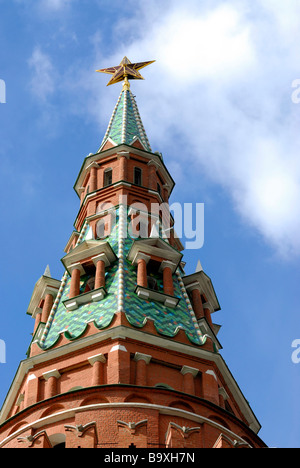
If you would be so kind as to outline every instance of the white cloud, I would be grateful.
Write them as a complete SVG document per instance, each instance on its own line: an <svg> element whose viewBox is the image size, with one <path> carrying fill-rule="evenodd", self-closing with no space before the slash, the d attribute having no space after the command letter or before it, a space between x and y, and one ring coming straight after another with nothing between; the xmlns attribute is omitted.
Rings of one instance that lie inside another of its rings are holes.
<svg viewBox="0 0 300 468"><path fill-rule="evenodd" d="M29 65L32 71L32 76L30 85L32 92L37 98L43 102L47 100L48 96L54 92L55 88L55 70L50 57L42 51L40 47L36 47L33 52L29 60Z"/></svg>
<svg viewBox="0 0 300 468"><path fill-rule="evenodd" d="M130 21L117 24L121 36L135 26L135 36L127 46L123 43L112 57L106 59L101 66L115 65L125 54L133 61L157 59L156 63L143 72L149 85L133 84L146 129L157 149L167 153L169 161L175 153L183 155L187 166L191 166L194 173L198 163L199 177L204 169L206 174L228 191L239 214L282 254L300 254L300 160L299 156L300 138L298 129L300 110L291 100L293 79L300 78L300 54L294 44L300 43L300 6L295 0L285 4L275 1L279 9L269 0L253 3L230 1L225 4L221 1L197 3L190 0L167 9L156 3L156 9L148 9L146 3L141 3L142 7ZM294 35L291 42L291 29Z"/></svg>
<svg viewBox="0 0 300 468"><path fill-rule="evenodd" d="M141 71L148 83L136 82L132 85L153 150L165 152L170 170L175 168L174 178L181 177L180 183L211 179L230 195L235 208L246 224L261 234L267 242L283 255L300 254L300 205L299 201L300 189L300 105L292 103L293 81L300 77L300 52L295 44L300 43L300 5L293 0L283 5L278 0L255 0L250 4L245 0L231 0L225 3L220 0L199 2L195 0L162 3L155 0L150 3L142 0L137 4L132 2L132 16L117 20L112 25L115 44L109 44L114 52L110 57L105 55L105 39L100 28L90 39L95 59L93 69L117 65L126 54L131 61L139 61L156 59L156 63ZM72 71L72 80L66 70L61 78L61 84L70 94L76 93L77 112L89 111L94 120L96 115L104 131L110 117L118 90L114 87L105 88L106 75L91 74L89 66ZM54 89L53 67L50 58L37 48L30 62L35 72L33 81L36 94L45 99ZM79 87L92 97L84 106L78 92ZM99 133L99 145L103 136Z"/></svg>
<svg viewBox="0 0 300 468"><path fill-rule="evenodd" d="M74 1L75 0L14 0L15 4L23 5L30 8L30 9L35 8L36 8L41 11L50 12L58 12L70 6Z"/></svg>
<svg viewBox="0 0 300 468"><path fill-rule="evenodd" d="M41 7L47 9L47 10L58 11L63 9L71 4L73 0L41 0Z"/></svg>

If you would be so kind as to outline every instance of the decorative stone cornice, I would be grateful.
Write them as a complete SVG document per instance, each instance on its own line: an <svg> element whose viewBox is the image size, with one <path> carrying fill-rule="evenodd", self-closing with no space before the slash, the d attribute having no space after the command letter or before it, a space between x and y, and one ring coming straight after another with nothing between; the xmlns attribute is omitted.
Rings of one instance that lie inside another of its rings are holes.
<svg viewBox="0 0 300 468"><path fill-rule="evenodd" d="M107 363L105 362L107 361L104 355L102 354L97 354L99 355L92 356L88 358L89 363L93 366L95 362Z"/></svg>
<svg viewBox="0 0 300 468"><path fill-rule="evenodd" d="M133 360L136 362L140 361L141 360L145 361L147 365L148 364L149 364L152 358L152 356L137 352L137 354L136 352Z"/></svg>
<svg viewBox="0 0 300 468"><path fill-rule="evenodd" d="M188 374L189 373L193 375L193 377L196 377L199 372L199 369L194 368L187 366L183 366L181 370L181 374L184 375Z"/></svg>
<svg viewBox="0 0 300 468"><path fill-rule="evenodd" d="M0 424L3 424L7 418L9 410L20 392L20 387L28 371L34 367L72 353L82 350L88 346L92 346L106 340L115 340L121 335L126 338L141 341L157 347L166 347L166 338L147 334L142 331L121 326L104 330L99 334L91 335L69 343L68 346L53 348L48 351L26 359L21 362L11 386L0 412ZM260 425L255 416L252 410L229 370L223 358L219 353L215 353L199 347L191 346L168 339L168 349L177 353L181 353L185 355L200 359L208 360L215 363L223 377L227 386L230 390L232 396L237 402L250 428L256 433L260 430ZM45 427L43 425L35 427Z"/></svg>
<svg viewBox="0 0 300 468"><path fill-rule="evenodd" d="M44 379L47 381L50 379L48 378L55 377L57 379L58 379L62 376L61 375L58 370L54 369L55 370L52 370L42 374Z"/></svg>

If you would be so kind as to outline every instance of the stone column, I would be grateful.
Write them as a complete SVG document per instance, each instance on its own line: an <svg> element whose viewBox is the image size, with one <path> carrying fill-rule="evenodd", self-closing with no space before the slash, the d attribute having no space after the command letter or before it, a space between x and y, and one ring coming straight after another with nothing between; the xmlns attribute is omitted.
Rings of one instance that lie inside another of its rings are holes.
<svg viewBox="0 0 300 468"><path fill-rule="evenodd" d="M90 181L89 185L90 189L90 192L93 192L97 190L97 165L93 165L91 168L90 173Z"/></svg>
<svg viewBox="0 0 300 468"><path fill-rule="evenodd" d="M224 408L225 410L225 402L228 398L228 394L227 393L223 387L221 387L218 389L219 395L219 403L220 407Z"/></svg>
<svg viewBox="0 0 300 468"><path fill-rule="evenodd" d="M207 303L203 304L204 315L211 327L213 326L212 320L211 317L211 311L212 307L209 303L205 302Z"/></svg>
<svg viewBox="0 0 300 468"><path fill-rule="evenodd" d="M156 164L154 161L150 161L148 164L149 168L149 188L156 191L157 189L157 181L156 168Z"/></svg>
<svg viewBox="0 0 300 468"><path fill-rule="evenodd" d="M39 324L41 321L42 312L40 311L39 313L38 311L35 318L35 322L33 334L34 334L37 329Z"/></svg>
<svg viewBox="0 0 300 468"><path fill-rule="evenodd" d="M105 288L105 267L109 265L109 261L107 257L104 253L92 258L93 262L96 267L95 284L95 289L101 288L101 287Z"/></svg>
<svg viewBox="0 0 300 468"><path fill-rule="evenodd" d="M104 171L103 167L102 167L98 165L97 178L97 187L99 188L103 188Z"/></svg>
<svg viewBox="0 0 300 468"><path fill-rule="evenodd" d="M202 388L203 398L208 400L216 404L217 405L219 405L219 389L218 385L217 378L213 370L207 370L206 372L202 374Z"/></svg>
<svg viewBox="0 0 300 468"><path fill-rule="evenodd" d="M89 358L88 359L93 368L92 382L92 386L104 385L104 366L106 362L106 357L102 354L98 354L100 355L93 356Z"/></svg>
<svg viewBox="0 0 300 468"><path fill-rule="evenodd" d="M197 375L199 371L198 369L187 366L183 366L181 370L181 374L184 376L183 389L184 392L193 395L195 395L195 386L194 379Z"/></svg>
<svg viewBox="0 0 300 468"><path fill-rule="evenodd" d="M119 166L119 180L123 181L127 181L128 177L127 170L127 160L129 157L129 153L127 152L120 152L119 154L118 152Z"/></svg>
<svg viewBox="0 0 300 468"><path fill-rule="evenodd" d="M124 345L120 343L115 343L108 354L107 375L107 384L130 384L130 354Z"/></svg>
<svg viewBox="0 0 300 468"><path fill-rule="evenodd" d="M147 366L151 360L152 356L140 353L137 352L135 355L134 360L136 363L136 375L135 384L139 386L146 386L147 384Z"/></svg>
<svg viewBox="0 0 300 468"><path fill-rule="evenodd" d="M81 205L84 199L85 187L81 187L78 189L79 195L80 193L80 197Z"/></svg>
<svg viewBox="0 0 300 468"><path fill-rule="evenodd" d="M142 253L138 253L136 257L135 262L133 262L137 264L137 285L143 287L147 288L148 284L147 277L147 264L150 259L150 256L148 256Z"/></svg>
<svg viewBox="0 0 300 468"><path fill-rule="evenodd" d="M50 371L43 374L43 376L47 383L46 384L45 395L45 399L48 399L58 394L58 381L61 376L59 372L55 369L55 370Z"/></svg>
<svg viewBox="0 0 300 468"><path fill-rule="evenodd" d="M76 263L78 264L74 264L68 269L71 270L71 279L70 292L69 297L70 299L80 294L80 277L83 271L83 268L80 263Z"/></svg>
<svg viewBox="0 0 300 468"><path fill-rule="evenodd" d="M164 271L163 272L163 281L164 293L171 296L174 296L174 292L173 273L175 266L176 265L169 261L163 261L161 264L160 270Z"/></svg>
<svg viewBox="0 0 300 468"><path fill-rule="evenodd" d="M38 399L39 389L39 380L36 376L35 374L31 373L27 376L26 383L24 401L24 406L25 408L34 404L37 403Z"/></svg>
<svg viewBox="0 0 300 468"><path fill-rule="evenodd" d="M44 302L42 310L41 322L43 323L47 323L49 315L51 311L54 301L52 294L48 293L47 293L44 299Z"/></svg>
<svg viewBox="0 0 300 468"><path fill-rule="evenodd" d="M169 186L168 184L164 184L163 187L163 199L166 203L168 202L169 194Z"/></svg>
<svg viewBox="0 0 300 468"><path fill-rule="evenodd" d="M191 292L192 303L195 315L197 319L198 320L204 317L204 313L201 296L200 290L198 288L194 288Z"/></svg>

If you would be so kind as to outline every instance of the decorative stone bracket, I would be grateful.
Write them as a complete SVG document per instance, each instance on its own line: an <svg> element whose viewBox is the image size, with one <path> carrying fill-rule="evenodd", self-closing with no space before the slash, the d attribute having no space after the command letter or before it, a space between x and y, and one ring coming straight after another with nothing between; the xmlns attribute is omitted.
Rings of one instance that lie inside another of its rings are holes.
<svg viewBox="0 0 300 468"><path fill-rule="evenodd" d="M166 294L147 288L139 286L137 286L135 290L135 293L142 299L148 300L149 301L153 300L164 304L164 305L168 307L175 308L178 304L180 300L181 299L174 296L170 296Z"/></svg>
<svg viewBox="0 0 300 468"><path fill-rule="evenodd" d="M63 301L63 303L67 310L70 311L77 309L82 305L92 302L97 302L101 300L107 295L107 291L103 287L97 288L99 289L89 291L89 292L81 294L70 299Z"/></svg>
<svg viewBox="0 0 300 468"><path fill-rule="evenodd" d="M92 421L94 422L87 423L86 425L78 425L74 426L70 425L66 425L64 426L66 431L70 431L74 432L77 436L78 437L83 437L84 433L89 429L93 427L96 427L96 422Z"/></svg>
<svg viewBox="0 0 300 468"><path fill-rule="evenodd" d="M146 419L137 423L131 422L127 423L122 421L117 420L118 425L127 429L131 434L135 434L136 430L140 427L147 425L148 420Z"/></svg>

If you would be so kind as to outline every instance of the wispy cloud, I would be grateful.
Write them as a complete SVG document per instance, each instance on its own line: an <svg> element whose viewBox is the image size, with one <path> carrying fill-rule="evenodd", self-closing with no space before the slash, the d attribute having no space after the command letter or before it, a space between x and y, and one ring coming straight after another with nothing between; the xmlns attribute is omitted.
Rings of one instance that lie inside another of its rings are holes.
<svg viewBox="0 0 300 468"><path fill-rule="evenodd" d="M155 2L157 8L149 9L144 1L129 22L125 21L117 25L119 33L123 36L134 27L135 35L130 37L130 43L117 47L114 56L106 58L108 65L115 65L109 61L120 59L126 54L133 61L156 59L156 63L145 72L153 90L149 100L149 86L134 85L139 101L143 103L142 114L145 126L154 143L171 158L173 154L184 154L188 177L190 165L194 174L198 163L198 177L205 171L206 176L222 186L230 195L237 211L248 226L255 229L282 255L300 254L300 157L300 135L298 130L300 110L291 100L291 83L300 73L298 66L300 54L294 44L300 42L300 5L294 1L283 4L266 0L252 3L231 1L224 3L219 1L198 3L189 1L177 4L168 9Z"/></svg>
<svg viewBox="0 0 300 468"><path fill-rule="evenodd" d="M49 9L47 10L57 11L61 10L71 5L71 3L75 0L41 0L41 7L44 8Z"/></svg>
<svg viewBox="0 0 300 468"><path fill-rule="evenodd" d="M188 180L203 178L210 179L227 191L237 212L246 225L257 232L282 255L300 255L300 160L299 156L300 144L300 106L292 102L292 82L299 77L300 50L294 45L300 42L300 4L293 0L283 4L276 0L254 1L250 4L244 0L214 1L167 2L163 5L158 0L152 2L140 1L132 10L131 17L119 18L112 24L114 41L110 44L111 56L107 55L102 30L91 32L91 55L94 54L94 64L76 70L72 67L63 71L59 79L60 91L64 88L69 97L76 92L73 112L89 112L93 118L97 117L102 129L107 124L117 90L100 85L104 77L90 72L98 68L115 65L126 55L133 61L156 59L156 63L144 71L149 86L136 82L133 86L152 147L167 154L169 167L178 168L178 155L184 155L185 165L179 176ZM51 59L41 48L36 47L30 60L32 71L32 91L44 102L51 96L55 88L56 72ZM63 7L64 2L51 2L53 9Z"/></svg>
<svg viewBox="0 0 300 468"><path fill-rule="evenodd" d="M32 8L36 8L40 11L51 12L60 12L70 6L72 6L70 5L76 1L77 0L14 0L14 2L20 5L21 5Z"/></svg>
<svg viewBox="0 0 300 468"><path fill-rule="evenodd" d="M56 73L50 57L42 51L40 47L36 47L33 52L28 62L32 72L32 76L30 84L31 90L34 95L41 101L44 103L50 95L54 93L55 87L55 75Z"/></svg>

